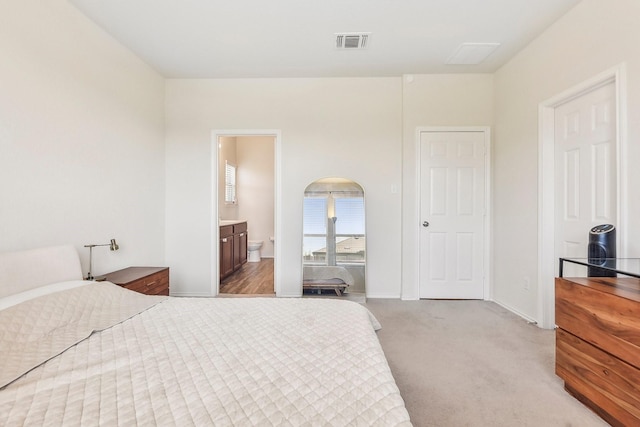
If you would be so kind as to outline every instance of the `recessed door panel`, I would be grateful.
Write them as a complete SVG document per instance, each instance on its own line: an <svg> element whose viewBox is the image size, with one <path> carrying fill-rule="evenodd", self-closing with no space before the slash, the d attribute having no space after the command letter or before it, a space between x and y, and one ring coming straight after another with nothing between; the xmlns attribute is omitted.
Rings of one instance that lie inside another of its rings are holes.
<svg viewBox="0 0 640 427"><path fill-rule="evenodd" d="M474 194L476 186L475 183L475 169L473 168L466 167L457 169L456 173L457 177L457 211L458 215L474 215L475 199Z"/></svg>
<svg viewBox="0 0 640 427"><path fill-rule="evenodd" d="M430 183L431 190L430 195L431 198L430 203L430 216L439 215L445 215L447 210L447 168L438 167L440 168L432 168L430 171L431 178Z"/></svg>
<svg viewBox="0 0 640 427"><path fill-rule="evenodd" d="M580 204L580 150L569 150L564 153L565 175L564 187L563 192L565 196L563 205L564 211L564 216L566 220L576 220L579 218Z"/></svg>
<svg viewBox="0 0 640 427"><path fill-rule="evenodd" d="M610 168L612 164L612 160L610 154L611 145L608 141L603 143L592 146L592 164L594 178L592 183L593 187L593 220L596 222L602 222L611 218L610 208L612 203L612 198L616 196L610 193L614 187L611 181L613 178Z"/></svg>
<svg viewBox="0 0 640 427"><path fill-rule="evenodd" d="M459 282L464 281L469 282L473 280L474 254L474 233L456 233L456 254L457 258L456 263L456 280Z"/></svg>
<svg viewBox="0 0 640 427"><path fill-rule="evenodd" d="M444 281L446 278L447 245L447 238L446 233L431 233L429 239L429 264L433 266L429 271L429 279L433 281Z"/></svg>

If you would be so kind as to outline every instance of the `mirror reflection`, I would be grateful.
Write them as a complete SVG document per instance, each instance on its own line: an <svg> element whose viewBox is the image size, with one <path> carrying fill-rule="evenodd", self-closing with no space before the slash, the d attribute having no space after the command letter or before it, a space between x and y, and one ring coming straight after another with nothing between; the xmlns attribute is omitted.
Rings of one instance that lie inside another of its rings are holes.
<svg viewBox="0 0 640 427"><path fill-rule="evenodd" d="M308 185L304 194L303 241L303 291L305 295L319 295L355 298L365 298L366 239L365 226L365 201L363 188L356 182L343 178L322 178Z"/></svg>

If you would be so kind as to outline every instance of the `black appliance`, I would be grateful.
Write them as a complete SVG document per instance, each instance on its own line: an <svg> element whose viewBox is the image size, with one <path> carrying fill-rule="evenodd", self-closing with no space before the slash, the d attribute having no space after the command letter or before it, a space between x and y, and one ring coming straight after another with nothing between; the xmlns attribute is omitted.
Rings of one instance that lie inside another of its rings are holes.
<svg viewBox="0 0 640 427"><path fill-rule="evenodd" d="M588 260L589 264L594 264L616 269L616 264L615 260L616 256L616 228L610 224L603 224L593 227L589 232L588 255ZM617 277L615 272L592 266L588 268L588 277Z"/></svg>

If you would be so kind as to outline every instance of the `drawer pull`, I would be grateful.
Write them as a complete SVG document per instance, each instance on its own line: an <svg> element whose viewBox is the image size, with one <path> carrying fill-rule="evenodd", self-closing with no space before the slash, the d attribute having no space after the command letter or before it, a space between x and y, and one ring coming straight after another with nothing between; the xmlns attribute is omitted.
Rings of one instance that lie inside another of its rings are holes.
<svg viewBox="0 0 640 427"><path fill-rule="evenodd" d="M228 239L227 238L223 238L222 241L223 243L227 243L228 241Z"/></svg>
<svg viewBox="0 0 640 427"><path fill-rule="evenodd" d="M156 283L157 282L153 281L148 283L145 285L148 287L150 287Z"/></svg>
<svg viewBox="0 0 640 427"><path fill-rule="evenodd" d="M240 233L240 235L238 236L243 237L244 235L244 233Z"/></svg>

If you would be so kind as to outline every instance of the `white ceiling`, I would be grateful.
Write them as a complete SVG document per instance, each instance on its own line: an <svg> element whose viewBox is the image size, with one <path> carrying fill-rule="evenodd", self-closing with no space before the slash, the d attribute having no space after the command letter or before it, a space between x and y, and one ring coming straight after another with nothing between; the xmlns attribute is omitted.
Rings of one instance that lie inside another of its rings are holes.
<svg viewBox="0 0 640 427"><path fill-rule="evenodd" d="M487 73L497 69L580 0L270 0L69 0L99 25L166 77L201 78L400 76L404 74L453 73ZM501 43L500 47L479 65L445 65L446 60L465 42L478 43ZM334 34L341 32L371 32L368 48L364 50L336 50Z"/></svg>

